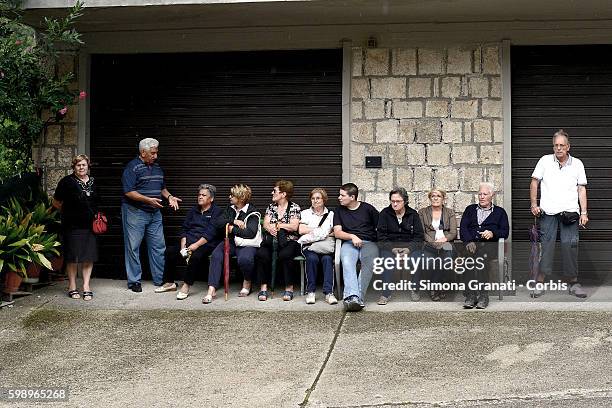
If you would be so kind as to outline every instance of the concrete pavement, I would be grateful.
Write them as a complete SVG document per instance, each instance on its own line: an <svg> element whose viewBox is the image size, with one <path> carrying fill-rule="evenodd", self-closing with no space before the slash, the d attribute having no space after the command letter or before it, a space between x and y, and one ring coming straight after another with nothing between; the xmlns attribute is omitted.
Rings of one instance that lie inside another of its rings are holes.
<svg viewBox="0 0 612 408"><path fill-rule="evenodd" d="M460 311L459 301L404 303L399 295L385 308L369 303L364 313L345 314L339 306L330 306L319 300L315 306L305 305L301 296L290 303L277 299L259 303L252 294L248 299L236 299L237 287L229 301L217 300L211 305L201 305L204 286L196 286L187 301L175 301L175 293L155 294L146 282L140 295L125 290L125 281L97 280L92 284L97 296L92 302L76 301L65 297L63 283L38 290L34 296L18 299L14 307L0 310L0 386L69 386L70 396L67 402L47 403L43 406L158 407L293 407L474 406L603 407L612 405L612 303L601 301L568 301L561 293L556 301L530 301L519 296L492 303L487 311ZM33 403L0 401L0 406L40 406ZM606 299L605 287L599 295Z"/></svg>

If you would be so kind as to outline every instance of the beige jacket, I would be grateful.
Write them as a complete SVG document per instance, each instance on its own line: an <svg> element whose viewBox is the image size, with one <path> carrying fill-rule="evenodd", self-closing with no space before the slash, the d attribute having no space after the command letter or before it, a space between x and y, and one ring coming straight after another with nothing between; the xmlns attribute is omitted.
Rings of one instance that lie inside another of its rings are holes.
<svg viewBox="0 0 612 408"><path fill-rule="evenodd" d="M444 234L449 243L455 240L457 236L457 223L454 211L448 208L443 206L441 220L442 218L443 230ZM419 210L418 213L424 229L425 237L425 242L435 242L435 230L432 226L432 207L428 206Z"/></svg>

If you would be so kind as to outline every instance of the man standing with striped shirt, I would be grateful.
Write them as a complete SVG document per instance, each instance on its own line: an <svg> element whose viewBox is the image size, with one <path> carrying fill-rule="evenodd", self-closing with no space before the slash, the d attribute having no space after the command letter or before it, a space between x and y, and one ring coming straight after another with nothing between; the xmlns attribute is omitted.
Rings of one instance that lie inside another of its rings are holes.
<svg viewBox="0 0 612 408"><path fill-rule="evenodd" d="M124 238L125 263L127 275L128 288L134 292L142 292L141 281L142 270L139 255L140 244L145 237L147 243L149 262L153 281L156 286L162 285L165 259L164 254L166 248L163 232L162 216L160 210L163 206L162 198L167 199L170 205L174 210L178 210L181 199L170 194L165 186L163 169L155 162L157 160L159 143L156 139L147 138L140 140L139 147L140 155L128 163L122 175L123 194L122 199L122 219Z"/></svg>

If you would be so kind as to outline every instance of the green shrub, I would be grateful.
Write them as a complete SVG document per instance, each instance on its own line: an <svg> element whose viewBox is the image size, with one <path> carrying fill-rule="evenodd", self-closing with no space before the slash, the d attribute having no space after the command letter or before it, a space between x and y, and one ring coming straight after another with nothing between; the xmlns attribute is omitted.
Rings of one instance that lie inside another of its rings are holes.
<svg viewBox="0 0 612 408"><path fill-rule="evenodd" d="M80 0L69 11L67 16L61 19L44 18L43 29L39 30L23 22L21 0L5 0L0 3L0 178L4 179L32 168L32 146L40 137L47 125L54 121L59 121L65 116L68 106L78 102L79 90L70 89L69 85L74 76L70 73L62 76L57 75L54 68L58 60L58 45L61 44L62 49L70 48L74 49L81 44L80 35L73 28L75 21L81 14L82 4ZM46 110L54 116L50 120L42 117Z"/></svg>

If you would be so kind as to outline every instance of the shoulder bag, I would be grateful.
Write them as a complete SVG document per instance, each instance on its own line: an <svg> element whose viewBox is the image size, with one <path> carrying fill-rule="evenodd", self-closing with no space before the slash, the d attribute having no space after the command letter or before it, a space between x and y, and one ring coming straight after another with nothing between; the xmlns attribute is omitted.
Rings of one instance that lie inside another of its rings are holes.
<svg viewBox="0 0 612 408"><path fill-rule="evenodd" d="M262 238L261 217L260 213L254 212L247 215L243 221L247 224L247 221L250 216L255 215L258 219L258 224L257 222L258 227L257 232L254 238L250 238L234 237L234 241L237 247L260 247L262 242Z"/></svg>

